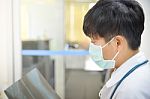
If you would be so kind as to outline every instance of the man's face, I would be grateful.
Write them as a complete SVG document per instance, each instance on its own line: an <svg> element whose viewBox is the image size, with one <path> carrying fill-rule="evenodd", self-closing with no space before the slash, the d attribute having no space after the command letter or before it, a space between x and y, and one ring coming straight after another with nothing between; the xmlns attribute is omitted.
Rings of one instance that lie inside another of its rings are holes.
<svg viewBox="0 0 150 99"><path fill-rule="evenodd" d="M116 45L115 42L116 44L115 39L114 37L114 41L113 39L110 43L106 42L104 38L97 36L98 37L91 38L91 42L96 45L101 46L101 47L105 45L106 43L107 45L103 48L102 48L103 56L105 60L109 60L113 59L117 52L117 46L114 45ZM108 43L109 44L107 44L107 43Z"/></svg>

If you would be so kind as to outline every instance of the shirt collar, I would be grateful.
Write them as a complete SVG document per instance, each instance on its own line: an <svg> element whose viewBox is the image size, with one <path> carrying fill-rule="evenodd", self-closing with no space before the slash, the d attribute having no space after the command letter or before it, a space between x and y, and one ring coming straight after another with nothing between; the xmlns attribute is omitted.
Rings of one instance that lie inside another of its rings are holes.
<svg viewBox="0 0 150 99"><path fill-rule="evenodd" d="M141 63L142 62L146 60L146 57L145 57L143 52L138 52L137 54L133 56L120 66L117 70L112 73L111 77L106 84L106 87L110 87L117 83L117 81L118 83L120 79L131 69L136 65Z"/></svg>

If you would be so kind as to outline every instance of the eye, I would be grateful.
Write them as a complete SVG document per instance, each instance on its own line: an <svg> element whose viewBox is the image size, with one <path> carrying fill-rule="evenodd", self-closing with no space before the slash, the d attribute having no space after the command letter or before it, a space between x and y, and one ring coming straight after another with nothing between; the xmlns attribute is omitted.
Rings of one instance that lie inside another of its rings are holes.
<svg viewBox="0 0 150 99"><path fill-rule="evenodd" d="M95 41L91 40L91 43L95 44Z"/></svg>
<svg viewBox="0 0 150 99"><path fill-rule="evenodd" d="M91 43L94 43L92 44L99 46L97 45L101 45L99 43L95 41L91 41Z"/></svg>

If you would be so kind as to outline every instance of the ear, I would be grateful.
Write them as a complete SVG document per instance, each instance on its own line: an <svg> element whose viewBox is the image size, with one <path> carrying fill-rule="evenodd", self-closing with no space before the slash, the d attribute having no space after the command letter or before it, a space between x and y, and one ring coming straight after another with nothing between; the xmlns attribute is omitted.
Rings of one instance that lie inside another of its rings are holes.
<svg viewBox="0 0 150 99"><path fill-rule="evenodd" d="M115 44L117 48L118 52L119 51L124 48L124 47L126 43L126 41L124 37L120 35L119 35L115 37L115 42L116 40Z"/></svg>

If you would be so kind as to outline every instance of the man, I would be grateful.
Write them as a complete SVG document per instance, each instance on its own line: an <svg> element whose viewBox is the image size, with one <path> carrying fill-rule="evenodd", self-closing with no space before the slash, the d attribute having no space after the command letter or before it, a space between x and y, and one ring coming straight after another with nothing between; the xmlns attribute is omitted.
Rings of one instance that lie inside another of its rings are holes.
<svg viewBox="0 0 150 99"><path fill-rule="evenodd" d="M89 10L85 16L84 20L83 29L84 33L91 39L91 43L89 47L89 52L94 62L102 68L107 69L114 69L109 80L108 81L101 90L99 94L100 98L103 99L150 99L150 66L147 58L145 57L143 53L139 51L139 49L141 42L141 36L143 32L144 28L144 19L145 21L143 10L141 6L137 1L133 0L101 0L97 2L95 6L94 6Z"/></svg>

